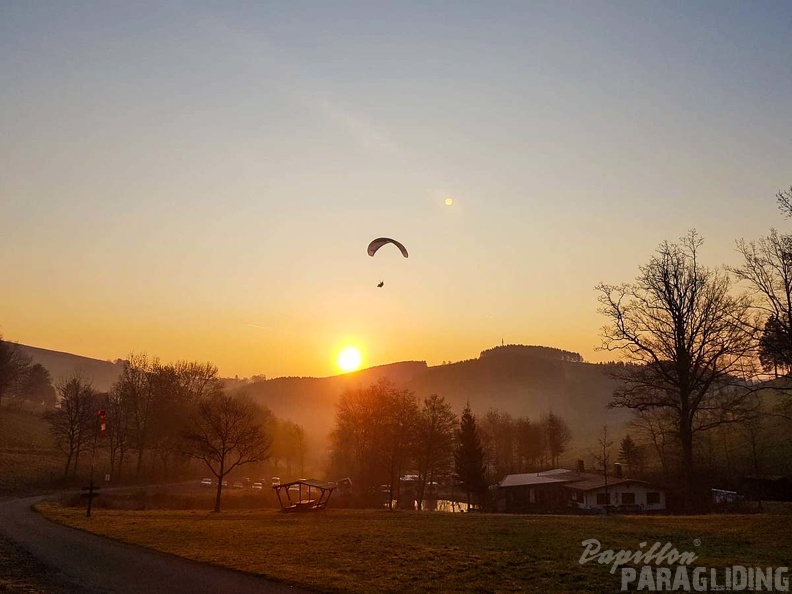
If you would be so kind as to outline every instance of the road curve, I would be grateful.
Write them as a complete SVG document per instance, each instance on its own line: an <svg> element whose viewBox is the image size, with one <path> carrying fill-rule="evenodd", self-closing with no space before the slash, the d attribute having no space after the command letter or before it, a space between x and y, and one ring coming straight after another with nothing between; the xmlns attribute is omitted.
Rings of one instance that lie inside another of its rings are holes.
<svg viewBox="0 0 792 594"><path fill-rule="evenodd" d="M119 542L53 523L32 510L32 505L47 498L46 496L0 502L0 532L16 542L30 553L63 581L85 594L148 594L155 593L180 594L300 594L310 592L228 569L219 568Z"/></svg>

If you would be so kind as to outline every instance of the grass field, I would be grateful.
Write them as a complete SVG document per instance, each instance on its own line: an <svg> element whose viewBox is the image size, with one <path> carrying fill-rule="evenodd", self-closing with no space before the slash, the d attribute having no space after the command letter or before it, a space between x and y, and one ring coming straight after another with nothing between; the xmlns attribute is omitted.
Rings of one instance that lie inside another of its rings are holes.
<svg viewBox="0 0 792 594"><path fill-rule="evenodd" d="M750 515L682 517L648 516L592 517L564 516L526 516L342 510L329 510L315 514L284 514L267 510L213 514L201 511L143 511L97 510L91 519L86 518L83 510L50 503L39 508L47 517L64 524L191 559L228 567L327 592L604 592L620 590L619 572L610 575L608 566L591 563L579 565L583 540L597 538L605 549L638 549L640 542L670 542L679 552L694 552L699 558L693 566L723 567L737 565L765 567L789 565L792 554L789 537L792 532L792 515Z"/></svg>
<svg viewBox="0 0 792 594"><path fill-rule="evenodd" d="M16 411L3 407L0 411L0 497L29 493L48 485L62 476L65 458L56 448L50 435L48 426L40 414L27 411Z"/></svg>

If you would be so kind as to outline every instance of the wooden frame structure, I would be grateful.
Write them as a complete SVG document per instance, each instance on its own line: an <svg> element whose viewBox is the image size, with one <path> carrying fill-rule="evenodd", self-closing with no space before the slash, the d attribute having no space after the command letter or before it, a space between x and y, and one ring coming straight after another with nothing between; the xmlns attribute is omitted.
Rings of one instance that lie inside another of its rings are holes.
<svg viewBox="0 0 792 594"><path fill-rule="evenodd" d="M324 482L314 479L300 480L272 486L276 493L283 512L319 511L325 508L333 491L336 487L335 483ZM296 491L296 499L291 495ZM291 488L298 485L297 490Z"/></svg>

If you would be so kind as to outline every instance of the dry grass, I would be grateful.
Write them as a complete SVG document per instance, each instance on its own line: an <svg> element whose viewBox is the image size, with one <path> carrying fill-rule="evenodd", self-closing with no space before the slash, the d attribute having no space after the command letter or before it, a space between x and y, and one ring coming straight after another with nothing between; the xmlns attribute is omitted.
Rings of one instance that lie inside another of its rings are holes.
<svg viewBox="0 0 792 594"><path fill-rule="evenodd" d="M26 411L15 411L3 406L0 410L0 483L0 496L18 495L33 492L45 485L49 485L62 475L65 458L55 447L49 432L49 427L40 414Z"/></svg>
<svg viewBox="0 0 792 594"><path fill-rule="evenodd" d="M696 564L722 568L729 565L784 566L790 562L788 536L792 530L792 515L771 515L672 517L614 517L524 516L335 510L314 514L284 514L265 510L216 514L194 511L144 511L99 510L88 520L82 510L47 504L40 509L46 516L65 524L199 561L216 564L323 591L364 592L598 592L619 590L619 574L611 575L606 566L578 563L582 551L581 540L599 538L604 548L636 550L640 542L671 542L680 552L693 551L700 556ZM694 547L693 539L701 539L701 546Z"/></svg>

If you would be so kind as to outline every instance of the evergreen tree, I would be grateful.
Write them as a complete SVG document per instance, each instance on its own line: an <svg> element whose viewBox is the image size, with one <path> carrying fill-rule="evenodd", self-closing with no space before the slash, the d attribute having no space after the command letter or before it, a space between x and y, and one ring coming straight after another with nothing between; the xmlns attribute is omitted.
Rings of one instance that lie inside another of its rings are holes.
<svg viewBox="0 0 792 594"><path fill-rule="evenodd" d="M628 433L621 441L619 453L619 461L627 465L628 467L628 473L632 475L634 472L639 471L643 461L643 452L640 446L635 443L635 442Z"/></svg>
<svg viewBox="0 0 792 594"><path fill-rule="evenodd" d="M487 490L484 465L484 453L477 427L475 418L468 403L462 414L458 436L458 444L454 455L456 474L463 483L466 490L468 509L470 509L471 499L471 493L480 496Z"/></svg>

